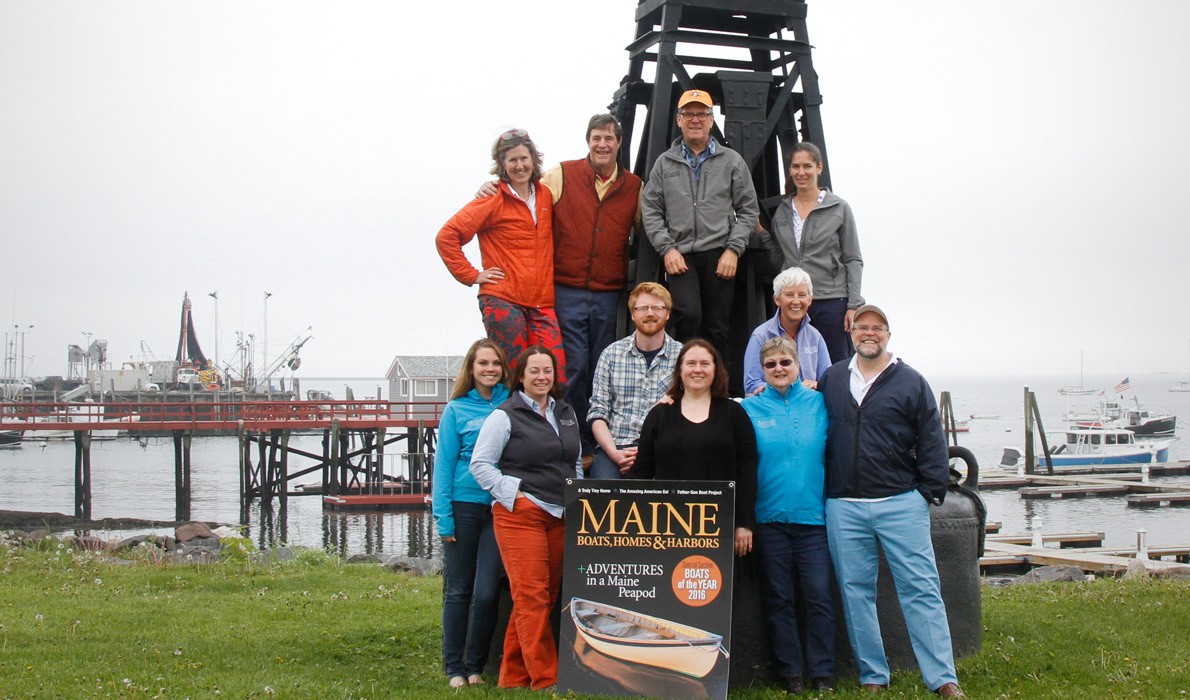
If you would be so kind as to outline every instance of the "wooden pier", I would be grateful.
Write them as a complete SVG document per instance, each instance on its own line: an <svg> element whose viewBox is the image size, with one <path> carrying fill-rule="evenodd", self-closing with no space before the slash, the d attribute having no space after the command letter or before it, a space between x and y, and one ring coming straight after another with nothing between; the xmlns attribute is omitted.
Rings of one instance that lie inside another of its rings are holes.
<svg viewBox="0 0 1190 700"><path fill-rule="evenodd" d="M1064 470L1059 474L991 474L980 478L980 490L991 490L1013 488L1018 489L1021 498L1029 499L1044 498L1060 499L1124 495L1128 507L1160 507L1190 504L1190 480L1167 480L1159 482L1151 482L1149 477L1170 476L1182 476L1190 473L1190 461L1145 465L1099 465L1078 470Z"/></svg>
<svg viewBox="0 0 1190 700"><path fill-rule="evenodd" d="M1037 566L1062 564L1080 566L1084 571L1099 574L1120 574L1139 561L1150 572L1190 564L1190 545L1146 547L1141 541L1135 549L1103 547L1104 533L1098 531L1028 534L1000 534L998 522L995 530L988 529L984 555L980 560L981 571L986 572L1027 569ZM1061 499L1123 496L1127 507L1154 507L1190 504L1190 480L1148 481L1152 476L1182 476L1190 472L1190 461L1146 465L1101 465L1051 474L992 473L980 476L980 490L1017 489L1022 499ZM1137 552L1142 549L1146 555L1138 560Z"/></svg>
<svg viewBox="0 0 1190 700"><path fill-rule="evenodd" d="M245 401L119 403L18 403L5 405L0 413L0 430L21 430L29 440L66 431L75 444L75 517L91 519L91 445L96 433L118 431L133 435L171 435L174 445L175 519L190 520L191 482L191 439L196 435L235 435L238 439L241 511L244 516L254 499L268 503L277 498L283 513L288 497L305 495L392 497L420 507L432 486L432 458L442 403L407 403L368 400L362 401ZM322 445L319 453L303 451L288 444L294 432L322 434ZM290 484L313 473L321 474L321 489L306 491ZM391 467L395 460L403 461L400 471ZM399 442L404 444L399 452L392 449Z"/></svg>

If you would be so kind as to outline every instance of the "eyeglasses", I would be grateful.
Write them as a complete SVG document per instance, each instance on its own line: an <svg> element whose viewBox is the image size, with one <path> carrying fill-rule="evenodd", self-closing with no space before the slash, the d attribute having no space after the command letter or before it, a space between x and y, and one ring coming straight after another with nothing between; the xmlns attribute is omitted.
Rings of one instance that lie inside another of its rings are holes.
<svg viewBox="0 0 1190 700"><path fill-rule="evenodd" d="M656 314L658 314L666 310L667 307L660 305L641 305L633 307L633 312L644 313L650 311Z"/></svg>
<svg viewBox="0 0 1190 700"><path fill-rule="evenodd" d="M680 111L679 115L689 121L702 121L710 119L713 117L713 112L696 112Z"/></svg>
<svg viewBox="0 0 1190 700"><path fill-rule="evenodd" d="M762 363L762 366L766 369L770 370L774 369L779 365L785 368L789 367L794 364L794 360L788 358L784 358L780 360L768 360Z"/></svg>
<svg viewBox="0 0 1190 700"><path fill-rule="evenodd" d="M878 333L884 333L888 331L888 326L882 325L869 326L867 325L856 325L852 327L852 332L865 333L869 332Z"/></svg>
<svg viewBox="0 0 1190 700"><path fill-rule="evenodd" d="M528 139L528 135L526 131L519 129L510 129L499 136L501 141L511 141L518 138Z"/></svg>

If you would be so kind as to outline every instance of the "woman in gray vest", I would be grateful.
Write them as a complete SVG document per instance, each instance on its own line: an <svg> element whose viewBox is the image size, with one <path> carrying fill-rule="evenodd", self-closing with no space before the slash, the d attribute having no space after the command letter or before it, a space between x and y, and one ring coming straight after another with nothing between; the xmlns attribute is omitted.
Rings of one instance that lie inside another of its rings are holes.
<svg viewBox="0 0 1190 700"><path fill-rule="evenodd" d="M557 684L557 653L549 617L560 591L564 542L563 520L565 485L567 478L582 478L579 426L572 408L561 399L557 361L551 350L539 345L528 348L517 358L509 385L513 395L490 415L481 428L469 467L478 484L492 495L494 533L510 582L513 608L506 635L498 685L502 688L530 687L536 690L549 688Z"/></svg>

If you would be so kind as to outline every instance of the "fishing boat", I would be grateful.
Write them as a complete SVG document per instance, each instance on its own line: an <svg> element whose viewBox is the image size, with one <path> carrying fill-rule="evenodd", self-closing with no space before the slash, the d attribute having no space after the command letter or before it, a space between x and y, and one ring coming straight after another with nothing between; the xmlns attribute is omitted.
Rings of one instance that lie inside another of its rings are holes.
<svg viewBox="0 0 1190 700"><path fill-rule="evenodd" d="M1088 413L1068 412L1067 421L1081 427L1094 428L1122 428L1142 436L1173 436L1176 428L1176 416L1172 414L1152 414L1133 396L1133 406L1127 406L1121 401L1100 399L1098 410Z"/></svg>
<svg viewBox="0 0 1190 700"><path fill-rule="evenodd" d="M1120 428L1095 428L1072 426L1059 435L1060 439L1050 448L1049 456L1054 468L1122 464L1140 464L1162 462L1168 459L1169 447L1173 440L1138 439L1134 432ZM999 467L1015 469L1023 455L1023 450L1015 447L1005 447ZM1044 464L1044 457L1038 457L1039 464Z"/></svg>
<svg viewBox="0 0 1190 700"><path fill-rule="evenodd" d="M703 630L610 605L574 597L569 606L571 617L579 634L591 647L604 654L622 660L677 672L689 677L700 678L707 676L715 666L721 651L727 657L727 652L722 646L722 636Z"/></svg>

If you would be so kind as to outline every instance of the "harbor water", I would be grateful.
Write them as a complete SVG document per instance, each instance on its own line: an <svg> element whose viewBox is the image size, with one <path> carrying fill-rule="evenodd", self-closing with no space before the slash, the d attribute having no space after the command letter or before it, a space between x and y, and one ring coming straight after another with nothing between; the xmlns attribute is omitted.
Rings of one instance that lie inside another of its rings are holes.
<svg viewBox="0 0 1190 700"><path fill-rule="evenodd" d="M324 511L319 497L290 497L286 512L255 502L247 512L247 534L262 548L282 542L297 546L322 547L341 554L383 554L438 559L441 551L428 510L368 512ZM1137 529L1146 528L1150 546L1185 544L1190 535L1190 507L1135 509L1126 507L1123 497L1040 500L1021 500L1015 490L983 491L989 520L1002 522L1004 533L1104 531L1106 547L1135 547ZM1066 411L1084 408L1096 400L1095 396L1064 397L1057 390L1065 383L1055 379L935 377L930 380L936 392L951 391L957 419L968 419L969 432L959 433L959 444L973 451L984 475L997 471L1003 446L1023 446L1023 386L1035 390L1047 431L1061 430ZM131 518L172 521L174 516L173 442L169 438L120 439L92 444L92 517ZM73 442L27 442L19 449L0 450L0 510L73 513ZM192 446L192 519L231 524L241 522L236 441L233 437L195 437ZM1168 392L1170 384L1190 379L1190 375L1159 374L1132 376L1132 388L1121 395L1128 401L1135 393L1152 414L1172 413L1178 416L1177 435L1184 436L1190 416L1190 393ZM379 387L387 395L387 383L381 379L303 380L302 389L325 389L341 400L348 385L357 400L376 396ZM320 454L321 435L294 435L289 446ZM1190 459L1190 442L1181 438L1171 445L1170 460ZM1116 380L1103 385L1111 399ZM128 534L123 530L105 535L115 540ZM298 483L318 483L316 472Z"/></svg>

